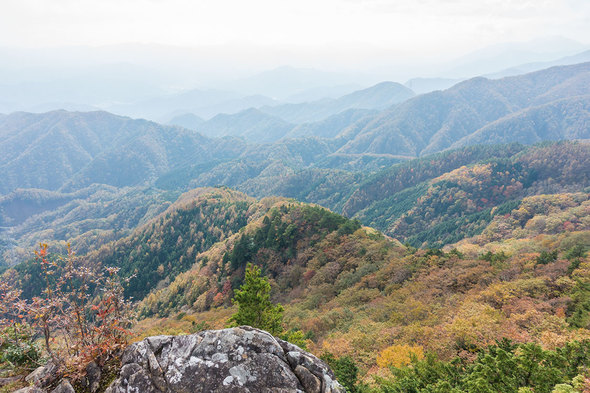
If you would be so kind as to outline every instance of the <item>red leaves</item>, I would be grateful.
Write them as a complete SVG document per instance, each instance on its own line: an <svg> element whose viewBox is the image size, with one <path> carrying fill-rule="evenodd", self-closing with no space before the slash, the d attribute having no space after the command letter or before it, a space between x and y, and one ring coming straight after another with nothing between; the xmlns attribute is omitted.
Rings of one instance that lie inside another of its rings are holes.
<svg viewBox="0 0 590 393"><path fill-rule="evenodd" d="M39 250L36 250L35 253L37 256L43 260L45 259L47 255L47 251L48 245L46 244L40 244L40 246Z"/></svg>
<svg viewBox="0 0 590 393"><path fill-rule="evenodd" d="M90 266L76 257L68 244L67 256L49 256L47 244L40 244L39 249L35 251L36 258L42 270L45 286L40 296L26 301L19 298L21 293L6 282L0 281L0 315L5 316L0 322L14 324L16 320L27 321L43 335L46 351L58 363L66 365L66 373L74 377L83 375L85 366L91 361L101 362L126 345L131 323L130 316L130 305L123 297L123 289L117 276L118 268L105 268L101 270L101 266Z"/></svg>

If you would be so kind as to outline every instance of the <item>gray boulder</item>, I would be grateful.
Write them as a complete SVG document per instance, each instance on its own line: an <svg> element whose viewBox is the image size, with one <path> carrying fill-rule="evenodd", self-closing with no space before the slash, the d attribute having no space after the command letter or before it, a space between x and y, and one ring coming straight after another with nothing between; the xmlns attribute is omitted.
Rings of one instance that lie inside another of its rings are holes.
<svg viewBox="0 0 590 393"><path fill-rule="evenodd" d="M15 391L12 393L45 393L45 391L37 387L31 386L32 387L26 387Z"/></svg>
<svg viewBox="0 0 590 393"><path fill-rule="evenodd" d="M61 383L50 393L75 393L75 391L71 385L68 380L62 380Z"/></svg>
<svg viewBox="0 0 590 393"><path fill-rule="evenodd" d="M54 383L59 379L61 375L59 371L59 368L54 362L50 361L45 365L39 367L25 377L25 380L38 388L43 388L48 386Z"/></svg>
<svg viewBox="0 0 590 393"><path fill-rule="evenodd" d="M346 391L336 380L333 373L324 362L296 346L274 337L267 332L249 327L239 327L229 329L204 331L196 334L183 336L162 336L150 337L127 348L124 353L119 377L109 387L105 393L129 393L133 392L152 393L221 393L225 392L248 393L341 393Z"/></svg>

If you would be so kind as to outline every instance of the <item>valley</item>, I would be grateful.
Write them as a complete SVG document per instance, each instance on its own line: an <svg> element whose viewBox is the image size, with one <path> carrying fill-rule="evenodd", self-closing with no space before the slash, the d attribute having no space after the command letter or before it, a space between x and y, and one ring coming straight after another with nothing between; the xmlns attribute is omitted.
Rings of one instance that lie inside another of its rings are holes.
<svg viewBox="0 0 590 393"><path fill-rule="evenodd" d="M525 365L527 349L548 357L575 347L587 355L590 326L590 63L557 66L494 80L477 76L442 90L417 94L401 84L385 82L334 98L287 104L252 98L253 106L204 119L189 111L164 124L101 111L75 112L62 110L40 113L14 112L0 117L0 260L6 300L12 287L24 302L44 298L58 279L50 276L75 262L81 272L114 272L122 279L119 294L134 310L133 341L161 334L179 335L224 328L237 307L233 298L242 285L249 263L257 267L270 286L270 299L284 308L282 337L325 359L342 383L344 365L355 371L355 380L344 385L352 392L501 392L492 377L483 378L491 387L474 390L476 373L484 360L500 351ZM557 372L557 363L551 363L551 377L513 383L506 392L551 391L558 384L588 383L590 377L581 365ZM420 366L433 375L431 380L419 374ZM234 98L221 94L217 103ZM407 388L406 380L422 386Z"/></svg>

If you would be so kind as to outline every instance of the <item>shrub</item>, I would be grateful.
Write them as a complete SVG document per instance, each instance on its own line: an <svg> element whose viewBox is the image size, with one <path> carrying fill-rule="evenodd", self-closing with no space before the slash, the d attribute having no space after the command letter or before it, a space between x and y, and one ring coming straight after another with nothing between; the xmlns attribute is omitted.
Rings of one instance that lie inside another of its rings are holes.
<svg viewBox="0 0 590 393"><path fill-rule="evenodd" d="M33 368L39 365L40 357L40 351L37 344L33 341L34 331L31 326L25 323L16 323L11 326L7 326L0 331L0 361L9 363L15 367Z"/></svg>

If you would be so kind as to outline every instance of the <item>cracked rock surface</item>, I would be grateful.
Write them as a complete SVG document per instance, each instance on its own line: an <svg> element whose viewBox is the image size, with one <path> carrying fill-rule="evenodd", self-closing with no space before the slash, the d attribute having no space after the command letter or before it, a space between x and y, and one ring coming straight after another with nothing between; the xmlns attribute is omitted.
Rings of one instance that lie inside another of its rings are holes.
<svg viewBox="0 0 590 393"><path fill-rule="evenodd" d="M336 380L333 373L324 362L296 346L274 337L268 333L258 329L244 326L230 329L204 331L196 334L184 336L160 336L150 337L132 345L126 349L122 359L122 368L118 377L104 393L212 393L216 392L257 393L341 393L346 392Z"/></svg>

